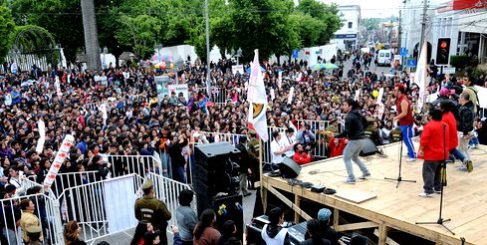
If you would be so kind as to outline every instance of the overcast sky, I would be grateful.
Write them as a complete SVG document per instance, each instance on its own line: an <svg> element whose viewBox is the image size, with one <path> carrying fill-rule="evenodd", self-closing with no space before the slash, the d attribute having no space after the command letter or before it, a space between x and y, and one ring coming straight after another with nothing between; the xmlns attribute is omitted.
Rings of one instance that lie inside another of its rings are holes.
<svg viewBox="0 0 487 245"><path fill-rule="evenodd" d="M362 18L382 17L381 18L389 17L392 15L399 16L399 10L402 6L402 0L319 0L325 3L335 3L338 5L359 5L361 8L361 12Z"/></svg>

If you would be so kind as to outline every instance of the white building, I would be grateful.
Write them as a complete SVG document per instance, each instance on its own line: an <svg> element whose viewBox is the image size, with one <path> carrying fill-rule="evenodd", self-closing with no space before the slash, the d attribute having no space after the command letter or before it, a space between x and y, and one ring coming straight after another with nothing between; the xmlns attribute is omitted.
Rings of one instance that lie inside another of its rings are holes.
<svg viewBox="0 0 487 245"><path fill-rule="evenodd" d="M337 31L336 30L334 39L330 40L330 43L336 44L339 49L352 51L357 49L359 34L359 27L361 19L361 10L360 6L356 5L345 5L341 6L338 6L339 14L342 23L342 27Z"/></svg>
<svg viewBox="0 0 487 245"><path fill-rule="evenodd" d="M487 34L487 13L485 9L487 5L481 6L474 6L472 1L472 6L466 6L460 7L456 4L462 1L448 0L429 0L426 22L425 40L428 42L428 56L430 60L436 57L437 42L438 38L451 38L450 51L450 55L467 55L478 58L480 63L485 63L487 60L487 39L485 34ZM405 0L402 12L402 35L401 42L402 46L407 48L410 56L416 56L420 39L423 8L423 0Z"/></svg>

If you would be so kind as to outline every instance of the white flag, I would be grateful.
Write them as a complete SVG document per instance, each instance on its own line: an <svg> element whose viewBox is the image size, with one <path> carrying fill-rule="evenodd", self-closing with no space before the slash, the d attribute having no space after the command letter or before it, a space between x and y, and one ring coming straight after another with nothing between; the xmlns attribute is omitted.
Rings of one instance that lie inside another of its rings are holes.
<svg viewBox="0 0 487 245"><path fill-rule="evenodd" d="M267 121L266 117L267 103L267 97L263 79L263 75L261 69L258 58L258 50L255 50L254 60L251 66L251 71L249 80L249 84L247 100L249 101L249 113L248 118L249 128L253 128L262 140L265 142L268 140Z"/></svg>
<svg viewBox="0 0 487 245"><path fill-rule="evenodd" d="M38 129L40 137L39 137L36 148L36 152L39 154L42 153L44 147L45 141L45 124L41 118L38 122Z"/></svg>
<svg viewBox="0 0 487 245"><path fill-rule="evenodd" d="M423 45L419 59L417 63L417 68L414 77L415 81L414 81L419 87L419 95L417 101L417 108L419 112L422 108L426 96L427 80L427 46L425 41Z"/></svg>

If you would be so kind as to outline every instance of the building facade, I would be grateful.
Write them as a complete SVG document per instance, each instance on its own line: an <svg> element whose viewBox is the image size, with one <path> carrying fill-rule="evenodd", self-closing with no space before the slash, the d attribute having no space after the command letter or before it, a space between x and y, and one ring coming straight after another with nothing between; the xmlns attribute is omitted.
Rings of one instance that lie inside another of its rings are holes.
<svg viewBox="0 0 487 245"><path fill-rule="evenodd" d="M360 6L356 5L346 5L342 6L338 5L339 15L342 22L342 26L339 30L335 32L335 38L329 41L331 42L329 43L336 44L338 48L342 50L353 51L357 49L358 47L359 34L360 30L359 27L361 19L361 11Z"/></svg>

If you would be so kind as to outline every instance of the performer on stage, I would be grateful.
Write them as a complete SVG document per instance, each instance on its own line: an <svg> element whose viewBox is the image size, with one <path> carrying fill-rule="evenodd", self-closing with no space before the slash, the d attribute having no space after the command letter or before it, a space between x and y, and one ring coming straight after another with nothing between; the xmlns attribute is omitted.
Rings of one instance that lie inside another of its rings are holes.
<svg viewBox="0 0 487 245"><path fill-rule="evenodd" d="M362 172L361 179L365 179L371 175L369 171L363 162L359 159L359 155L365 143L364 122L365 119L363 117L360 113L358 103L352 99L346 99L342 104L342 112L347 113L345 120L345 128L344 132L335 137L341 137L345 136L348 137L349 141L346 146L343 153L343 157L346 168L348 174L348 178L346 179L345 183L354 184L356 181L353 171L352 160L357 164Z"/></svg>
<svg viewBox="0 0 487 245"><path fill-rule="evenodd" d="M398 114L393 120L398 122L404 142L407 148L407 153L408 157L407 161L416 161L416 156L412 140L413 134L413 129L412 131L414 121L413 116L412 107L412 103L408 100L406 92L406 86L402 84L397 84L394 89L394 95L396 98L396 109Z"/></svg>
<svg viewBox="0 0 487 245"><path fill-rule="evenodd" d="M424 184L424 192L420 193L419 196L424 197L432 197L434 193L441 193L441 165L443 161L445 161L449 154L446 148L448 145L449 129L447 124L442 121L442 112L437 109L431 109L428 116L430 121L425 125L420 140L420 145L418 153L419 158L424 159L422 172Z"/></svg>

